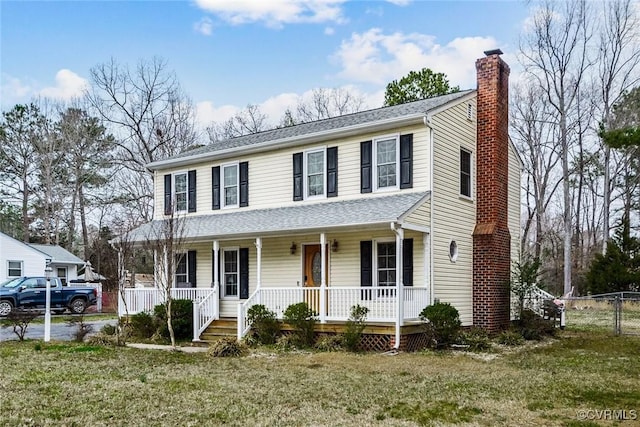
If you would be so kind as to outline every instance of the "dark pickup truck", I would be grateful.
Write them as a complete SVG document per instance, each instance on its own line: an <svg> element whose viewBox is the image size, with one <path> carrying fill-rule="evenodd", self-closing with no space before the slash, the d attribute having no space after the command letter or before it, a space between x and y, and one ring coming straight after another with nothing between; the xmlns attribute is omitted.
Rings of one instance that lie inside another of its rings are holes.
<svg viewBox="0 0 640 427"><path fill-rule="evenodd" d="M7 316L14 308L31 309L44 309L46 302L46 277L20 277L6 281L0 285L0 316ZM64 287L58 277L50 278L51 311L55 313L62 313L67 309L74 314L83 313L87 307L96 304L97 292L95 288L89 287Z"/></svg>

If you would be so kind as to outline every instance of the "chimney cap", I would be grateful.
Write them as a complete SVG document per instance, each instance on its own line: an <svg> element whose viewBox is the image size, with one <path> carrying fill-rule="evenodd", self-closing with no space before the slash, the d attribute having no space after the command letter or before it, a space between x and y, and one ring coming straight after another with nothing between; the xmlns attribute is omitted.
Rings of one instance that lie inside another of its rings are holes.
<svg viewBox="0 0 640 427"><path fill-rule="evenodd" d="M496 49L484 51L484 53L486 56L497 55L501 55L504 53L500 50L502 49L497 48L499 49Z"/></svg>

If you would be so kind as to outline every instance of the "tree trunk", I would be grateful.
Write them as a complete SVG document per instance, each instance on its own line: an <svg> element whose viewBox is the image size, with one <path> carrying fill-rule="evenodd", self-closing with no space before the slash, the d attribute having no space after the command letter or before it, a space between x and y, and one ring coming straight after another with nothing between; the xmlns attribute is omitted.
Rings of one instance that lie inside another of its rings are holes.
<svg viewBox="0 0 640 427"><path fill-rule="evenodd" d="M79 197L78 198L81 222L82 231L83 239L83 252L84 260L88 260L88 249L89 245L88 232L86 220L85 205L85 199L82 184L78 188L78 193Z"/></svg>

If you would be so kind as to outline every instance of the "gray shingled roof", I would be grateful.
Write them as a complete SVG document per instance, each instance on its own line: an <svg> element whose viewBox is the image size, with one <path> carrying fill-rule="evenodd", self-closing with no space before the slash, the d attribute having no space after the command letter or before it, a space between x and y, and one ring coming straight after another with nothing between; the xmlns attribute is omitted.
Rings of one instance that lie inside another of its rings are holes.
<svg viewBox="0 0 640 427"><path fill-rule="evenodd" d="M175 159L190 156L208 154L230 149L289 138L301 137L306 135L324 132L357 125L418 114L422 114L462 97L463 97L475 90L467 90L455 93L403 104L359 112L293 126L276 129L216 142L197 149L186 151L170 158Z"/></svg>
<svg viewBox="0 0 640 427"><path fill-rule="evenodd" d="M183 238L187 240L201 240L215 238L229 238L278 234L354 226L362 226L387 223L397 220L412 208L430 192L404 192L393 195L332 202L308 203L278 208L251 210L236 210L232 212L189 217L185 220ZM159 235L157 231L162 224L162 220L155 220L129 232L128 239L133 242L144 242L151 236Z"/></svg>
<svg viewBox="0 0 640 427"><path fill-rule="evenodd" d="M55 263L59 263L79 265L83 265L86 263L81 259L69 252L65 249L59 246L52 245L38 244L33 244L29 243L28 245L33 248L47 255L51 258L51 262Z"/></svg>

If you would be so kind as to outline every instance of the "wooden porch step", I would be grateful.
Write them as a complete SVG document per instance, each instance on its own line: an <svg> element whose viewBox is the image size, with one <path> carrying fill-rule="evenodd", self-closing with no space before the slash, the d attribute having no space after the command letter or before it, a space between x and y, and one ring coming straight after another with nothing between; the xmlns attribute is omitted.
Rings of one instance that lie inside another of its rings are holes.
<svg viewBox="0 0 640 427"><path fill-rule="evenodd" d="M212 342L225 337L237 337L237 323L236 319L227 318L223 318L215 321L210 324L207 328L201 335L200 340L206 342Z"/></svg>

